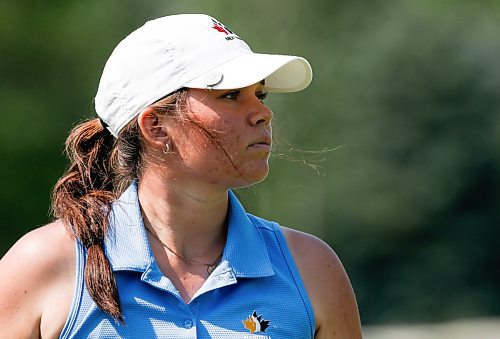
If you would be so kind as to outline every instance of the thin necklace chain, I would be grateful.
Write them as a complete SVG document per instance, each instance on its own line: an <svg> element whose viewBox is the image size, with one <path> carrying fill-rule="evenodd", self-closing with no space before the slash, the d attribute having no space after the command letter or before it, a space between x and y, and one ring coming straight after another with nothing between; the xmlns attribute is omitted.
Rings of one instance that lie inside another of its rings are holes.
<svg viewBox="0 0 500 339"><path fill-rule="evenodd" d="M158 237L156 233L152 231L149 227L145 225L146 230L155 238L159 241L161 245L171 253L186 263L193 263L202 265L207 266L207 271L209 275L211 274L221 259L223 254L223 251L219 254L217 258L211 263L204 263L191 258L187 258L179 254L173 250L168 246Z"/></svg>

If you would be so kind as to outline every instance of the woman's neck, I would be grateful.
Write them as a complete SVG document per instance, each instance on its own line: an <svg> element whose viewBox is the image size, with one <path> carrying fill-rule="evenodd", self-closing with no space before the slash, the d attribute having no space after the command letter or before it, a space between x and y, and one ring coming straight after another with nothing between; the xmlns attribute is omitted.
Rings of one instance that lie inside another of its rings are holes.
<svg viewBox="0 0 500 339"><path fill-rule="evenodd" d="M228 204L228 190L214 190L195 183L188 184L175 179L169 179L162 176L150 175L141 178L138 188L139 201L141 205L145 226L156 233L161 242L177 253L187 258L195 258L200 259L213 257L214 253L220 253L225 243L226 233L225 223Z"/></svg>

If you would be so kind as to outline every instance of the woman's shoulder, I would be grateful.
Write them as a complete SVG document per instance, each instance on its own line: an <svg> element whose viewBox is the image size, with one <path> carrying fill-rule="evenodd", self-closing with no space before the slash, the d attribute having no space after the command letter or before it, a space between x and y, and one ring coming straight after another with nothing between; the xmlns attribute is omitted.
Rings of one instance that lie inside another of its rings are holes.
<svg viewBox="0 0 500 339"><path fill-rule="evenodd" d="M61 221L57 221L29 232L16 242L0 261L0 332L9 333L16 337L39 337L40 331L48 333L53 331L43 326L52 326L45 321L51 318L63 307L62 313L66 312L68 296L71 296L74 285L75 259L75 248L74 241ZM56 302L63 305L54 307Z"/></svg>
<svg viewBox="0 0 500 339"><path fill-rule="evenodd" d="M328 244L321 239L311 234L281 226L281 230L285 238L294 259L299 266L304 265L304 269L307 267L308 271L320 270L324 271L325 267L331 269L338 269L342 265L338 256ZM337 271L337 274L342 273Z"/></svg>
<svg viewBox="0 0 500 339"><path fill-rule="evenodd" d="M70 234L61 220L57 221L35 229L29 232L19 239L6 254L2 259L8 261L15 260L16 266L27 267L33 266L34 271L44 271L47 267L51 267L57 263L58 268L66 262L73 262L74 256L74 239ZM50 273L55 273L51 269ZM45 272L38 272L43 274Z"/></svg>
<svg viewBox="0 0 500 339"><path fill-rule="evenodd" d="M310 284L314 282L315 285L320 284L322 280L343 278L346 274L339 258L332 248L325 242L321 239L313 235L296 230L281 226L281 230L286 240L288 246L301 275L305 282ZM313 279L313 282L308 281Z"/></svg>
<svg viewBox="0 0 500 339"><path fill-rule="evenodd" d="M361 338L359 315L352 287L346 272L338 256L329 245L319 238L313 235L281 226L282 231L300 274L312 305L315 313L317 331L316 338Z"/></svg>

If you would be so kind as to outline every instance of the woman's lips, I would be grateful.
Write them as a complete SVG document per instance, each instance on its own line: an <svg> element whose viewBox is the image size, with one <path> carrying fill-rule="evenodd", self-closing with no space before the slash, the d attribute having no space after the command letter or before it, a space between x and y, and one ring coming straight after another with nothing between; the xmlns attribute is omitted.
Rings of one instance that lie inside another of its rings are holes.
<svg viewBox="0 0 500 339"><path fill-rule="evenodd" d="M269 152L271 151L271 140L266 139L250 144L248 147L251 149L259 150Z"/></svg>

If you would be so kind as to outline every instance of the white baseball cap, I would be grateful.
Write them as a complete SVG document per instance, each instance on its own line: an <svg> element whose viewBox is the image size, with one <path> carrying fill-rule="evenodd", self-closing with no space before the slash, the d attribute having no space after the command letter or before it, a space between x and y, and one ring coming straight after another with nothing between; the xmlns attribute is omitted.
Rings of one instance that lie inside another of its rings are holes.
<svg viewBox="0 0 500 339"><path fill-rule="evenodd" d="M270 92L295 92L306 88L312 80L312 70L308 61L301 57L284 55L254 53L242 39L214 18L203 14L183 14L164 17L149 21L129 35L118 44L107 61L102 74L95 100L96 112L107 125L111 133L116 137L121 129L143 110L156 101L181 88L220 89L235 89L249 86L265 79L265 89Z"/></svg>

